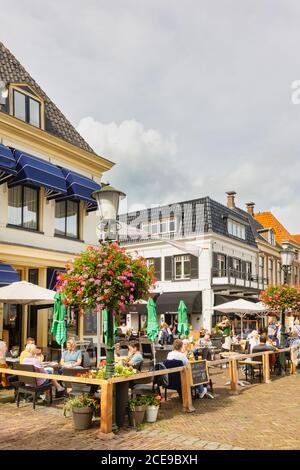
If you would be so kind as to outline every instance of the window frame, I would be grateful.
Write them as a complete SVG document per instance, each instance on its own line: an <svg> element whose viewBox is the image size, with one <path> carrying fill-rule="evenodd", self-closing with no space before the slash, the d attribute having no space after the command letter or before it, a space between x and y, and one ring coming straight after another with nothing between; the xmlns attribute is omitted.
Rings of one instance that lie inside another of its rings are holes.
<svg viewBox="0 0 300 470"><path fill-rule="evenodd" d="M158 235L175 233L176 231L176 218L174 217L170 217L172 218L167 218L157 219L147 222L142 223L142 231L146 232L149 235ZM166 230L162 231L162 225L166 223ZM174 224L174 230L171 230L170 227L171 223ZM153 232L153 227L156 227L156 231L154 230Z"/></svg>
<svg viewBox="0 0 300 470"><path fill-rule="evenodd" d="M66 239L73 240L77 241L76 240L80 241L80 212L80 201L65 199L67 200L55 201L54 222L54 236ZM77 207L77 233L76 237L71 236L67 234L67 203L70 202L76 203ZM56 211L56 204L59 203L65 203L65 213L64 217L65 223L64 222L65 228L64 235L60 233L56 233L55 223L56 219L55 213Z"/></svg>
<svg viewBox="0 0 300 470"><path fill-rule="evenodd" d="M189 255L176 255L178 256L174 256L174 279L177 280L182 280L191 279L191 256ZM186 261L187 262L189 262L190 266L189 272L186 276L184 270ZM181 277L177 276L176 266L180 264L180 276Z"/></svg>
<svg viewBox="0 0 300 470"><path fill-rule="evenodd" d="M243 224L232 219L228 218L227 223L227 228L228 234L237 238L244 240L246 240L246 225Z"/></svg>
<svg viewBox="0 0 300 470"><path fill-rule="evenodd" d="M217 263L217 272L219 277L225 277L226 275L226 255L221 253L217 253L216 261ZM222 263L224 266L224 268L222 268Z"/></svg>
<svg viewBox="0 0 300 470"><path fill-rule="evenodd" d="M9 114L21 121L34 127L35 128L45 130L45 106L44 101L36 92L30 84L26 83L11 83L9 87ZM25 120L22 119L15 116L15 112L14 93L15 91L25 96ZM30 122L30 103L29 99L31 99L39 104L39 126L36 125Z"/></svg>
<svg viewBox="0 0 300 470"><path fill-rule="evenodd" d="M8 191L13 188L17 187L21 187L22 188L21 197L22 195L21 206L22 210L21 211L21 224L14 224L8 221L8 222L7 226L19 229L36 232L39 232L40 224L40 188L30 185L18 185L14 186L8 187ZM24 202L25 188L28 188L32 190L35 190L37 197L37 201L36 224L36 228L33 228L24 226ZM8 220L9 218L9 195L8 197Z"/></svg>

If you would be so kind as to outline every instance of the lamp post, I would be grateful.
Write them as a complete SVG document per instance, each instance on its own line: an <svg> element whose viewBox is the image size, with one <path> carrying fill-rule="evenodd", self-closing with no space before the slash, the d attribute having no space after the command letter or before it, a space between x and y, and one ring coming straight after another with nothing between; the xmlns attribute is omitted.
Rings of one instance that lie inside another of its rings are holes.
<svg viewBox="0 0 300 470"><path fill-rule="evenodd" d="M123 192L116 189L109 184L102 183L102 188L92 193L92 195L96 200L100 214L100 222L97 227L97 232L100 243L109 243L118 240L118 224L117 217L119 206L119 201L127 196ZM114 351L114 335L112 306L108 313L106 356L106 379L111 378L114 374L115 370ZM98 334L98 343L97 352L99 355L100 349L100 338Z"/></svg>
<svg viewBox="0 0 300 470"><path fill-rule="evenodd" d="M290 281L290 276L293 263L295 257L295 253L293 249L292 249L287 245L283 245L283 249L280 251L281 259L281 266L284 273L284 284L288 284ZM281 316L281 326L280 343L280 347L283 348L285 347L285 309L282 309ZM285 356L283 352L280 356L280 360L283 372L284 368Z"/></svg>

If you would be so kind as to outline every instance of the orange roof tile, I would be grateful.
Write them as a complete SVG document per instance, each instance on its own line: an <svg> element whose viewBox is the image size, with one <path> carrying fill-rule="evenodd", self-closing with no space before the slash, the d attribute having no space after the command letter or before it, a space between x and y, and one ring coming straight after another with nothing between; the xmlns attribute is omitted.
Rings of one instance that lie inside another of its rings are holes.
<svg viewBox="0 0 300 470"><path fill-rule="evenodd" d="M281 244L284 240L292 240L300 243L300 239L300 235L292 236L288 231L278 220L271 212L257 212L254 217L257 221L266 228L273 228L275 234L275 238L277 242ZM297 241L296 237L299 237Z"/></svg>

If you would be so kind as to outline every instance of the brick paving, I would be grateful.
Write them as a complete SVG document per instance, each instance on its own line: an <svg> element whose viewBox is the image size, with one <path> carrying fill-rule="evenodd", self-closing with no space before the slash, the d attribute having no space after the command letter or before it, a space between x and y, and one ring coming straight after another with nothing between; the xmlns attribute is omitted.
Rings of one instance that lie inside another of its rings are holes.
<svg viewBox="0 0 300 470"><path fill-rule="evenodd" d="M88 431L76 432L73 429L72 419L63 417L61 401L55 401L52 407L38 405L34 412L30 403L21 403L19 410L12 401L12 393L8 391L0 391L0 449L55 449L144 450L192 450L271 449L300 449L300 435L299 431L300 419L299 409L300 391L300 375L281 377L277 377L269 384L255 384L241 389L238 395L231 394L228 386L225 386L228 371L224 369L216 369L211 372L215 389L215 399L193 400L196 413L186 414L181 411L181 404L176 397L170 397L167 402L163 403L156 423L143 425L142 429L137 431L126 427L113 436L101 436L99 432L99 420L94 420L92 428Z"/></svg>

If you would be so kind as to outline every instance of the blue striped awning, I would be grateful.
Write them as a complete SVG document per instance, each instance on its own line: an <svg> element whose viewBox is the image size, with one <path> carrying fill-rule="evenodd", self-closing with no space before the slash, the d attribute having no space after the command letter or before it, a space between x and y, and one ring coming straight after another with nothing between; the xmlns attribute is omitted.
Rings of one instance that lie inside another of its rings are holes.
<svg viewBox="0 0 300 470"><path fill-rule="evenodd" d="M90 178L86 177L68 169L62 168L61 170L65 178L67 190L67 196L56 198L60 200L65 199L82 200L86 202L88 211L97 210L97 204L94 198L92 198L92 193L97 190L102 188L100 185Z"/></svg>
<svg viewBox="0 0 300 470"><path fill-rule="evenodd" d="M12 266L8 264L0 263L0 287L3 287L12 283L20 281L20 279L19 275Z"/></svg>
<svg viewBox="0 0 300 470"><path fill-rule="evenodd" d="M14 150L14 157L16 162L17 176L10 181L10 185L26 184L30 184L37 187L44 187L47 191L47 198L50 199L58 195L66 195L67 191L65 178L59 167L47 161L18 150Z"/></svg>
<svg viewBox="0 0 300 470"><path fill-rule="evenodd" d="M16 167L16 162L13 154L11 150L7 147L2 144L0 144L0 183L2 183L12 176L10 175L15 175L17 174Z"/></svg>

